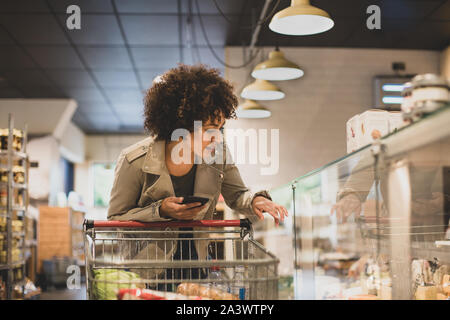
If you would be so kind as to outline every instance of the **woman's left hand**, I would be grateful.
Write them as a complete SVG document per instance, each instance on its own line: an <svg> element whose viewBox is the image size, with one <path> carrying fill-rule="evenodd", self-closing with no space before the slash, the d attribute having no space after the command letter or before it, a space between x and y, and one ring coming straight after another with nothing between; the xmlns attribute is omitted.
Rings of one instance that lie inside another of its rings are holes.
<svg viewBox="0 0 450 320"><path fill-rule="evenodd" d="M287 218L288 214L287 209L282 206L277 204L266 198L261 196L258 196L253 199L252 203L252 207L255 213L259 216L261 220L264 219L263 212L267 212L274 217L275 223L278 227L280 219L283 223L285 215Z"/></svg>

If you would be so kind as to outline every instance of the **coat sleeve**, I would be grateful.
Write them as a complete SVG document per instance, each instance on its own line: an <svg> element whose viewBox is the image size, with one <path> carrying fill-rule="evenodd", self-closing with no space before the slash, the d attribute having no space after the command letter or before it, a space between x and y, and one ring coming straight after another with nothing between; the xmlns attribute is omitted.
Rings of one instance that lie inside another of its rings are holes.
<svg viewBox="0 0 450 320"><path fill-rule="evenodd" d="M139 207L138 204L144 181L144 175L140 168L135 167L126 159L126 155L123 151L119 157L116 165L114 182L111 191L108 213L108 220L130 221L130 220L143 222L166 221L170 221L170 219L165 219L160 217L159 210L162 200L156 201L145 207Z"/></svg>
<svg viewBox="0 0 450 320"><path fill-rule="evenodd" d="M221 189L221 192L226 204L232 209L244 214L253 223L257 222L259 218L252 208L252 201L257 196L262 196L271 200L270 196L265 190L254 194L251 193L242 180L239 170L229 157L227 157L228 161L227 160L224 166L224 176ZM224 152L229 152L226 147Z"/></svg>

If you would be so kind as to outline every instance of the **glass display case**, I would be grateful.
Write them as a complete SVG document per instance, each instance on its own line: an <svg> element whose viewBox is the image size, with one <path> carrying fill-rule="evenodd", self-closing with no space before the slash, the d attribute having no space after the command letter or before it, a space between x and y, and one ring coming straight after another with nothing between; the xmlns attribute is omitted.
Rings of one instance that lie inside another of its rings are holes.
<svg viewBox="0 0 450 320"><path fill-rule="evenodd" d="M450 108L449 105L420 120L380 139L376 142L295 180L270 192L275 201L286 206L292 216L291 222L284 227L291 230L293 257L294 299L350 299L355 300L378 299L395 299L444 300L450 298Z"/></svg>

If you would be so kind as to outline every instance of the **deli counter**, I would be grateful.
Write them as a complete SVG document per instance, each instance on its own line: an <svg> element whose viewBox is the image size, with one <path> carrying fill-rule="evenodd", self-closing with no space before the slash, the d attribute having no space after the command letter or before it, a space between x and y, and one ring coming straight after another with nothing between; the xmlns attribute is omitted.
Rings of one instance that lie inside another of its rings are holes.
<svg viewBox="0 0 450 320"><path fill-rule="evenodd" d="M446 106L413 123L327 165L303 176L283 186L271 191L274 201L286 206L292 216L291 222L284 226L291 235L293 255L293 299L347 299L352 300L390 299L446 300L450 298L450 106Z"/></svg>

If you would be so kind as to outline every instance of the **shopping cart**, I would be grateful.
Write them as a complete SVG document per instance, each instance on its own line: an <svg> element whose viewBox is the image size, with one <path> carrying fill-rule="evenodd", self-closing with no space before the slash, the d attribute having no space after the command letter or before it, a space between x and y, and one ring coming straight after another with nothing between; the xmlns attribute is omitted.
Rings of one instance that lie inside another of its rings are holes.
<svg viewBox="0 0 450 320"><path fill-rule="evenodd" d="M170 299L199 297L209 299L278 299L278 258L253 239L253 233L249 219L240 220L212 220L153 222L149 223L113 221L98 221L86 220L84 224L86 268L86 287L88 299L114 299L132 296L144 291L151 292L145 296L153 296Z"/></svg>

